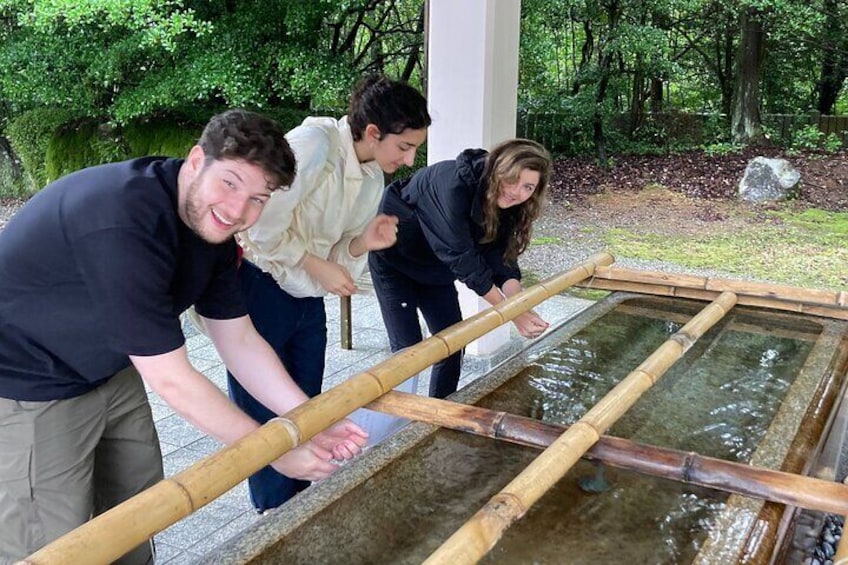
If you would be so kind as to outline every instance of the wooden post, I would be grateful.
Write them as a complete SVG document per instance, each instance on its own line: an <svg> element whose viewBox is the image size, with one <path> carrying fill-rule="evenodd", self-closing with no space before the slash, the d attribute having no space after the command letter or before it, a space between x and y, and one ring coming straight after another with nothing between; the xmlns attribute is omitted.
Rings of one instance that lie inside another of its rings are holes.
<svg viewBox="0 0 848 565"><path fill-rule="evenodd" d="M350 350L353 348L352 341L352 313L351 296L341 296L339 300L340 302L340 347L346 350Z"/></svg>
<svg viewBox="0 0 848 565"><path fill-rule="evenodd" d="M624 414L691 346L694 342L736 305L736 295L725 291L656 350L632 372L554 442L536 459L447 540L425 563L450 565L475 563L491 550L509 526L524 515L529 508L562 477L620 416Z"/></svg>
<svg viewBox="0 0 848 565"><path fill-rule="evenodd" d="M460 349L467 343L591 275L598 266L612 264L613 256L600 252L571 269L543 281L478 314L455 325L397 354L326 392L305 402L281 417L273 419L254 432L174 476L166 479L59 538L26 558L22 563L30 565L63 564L108 564L182 518L213 500L252 474L329 426L345 418L348 414L372 401L430 365Z"/></svg>

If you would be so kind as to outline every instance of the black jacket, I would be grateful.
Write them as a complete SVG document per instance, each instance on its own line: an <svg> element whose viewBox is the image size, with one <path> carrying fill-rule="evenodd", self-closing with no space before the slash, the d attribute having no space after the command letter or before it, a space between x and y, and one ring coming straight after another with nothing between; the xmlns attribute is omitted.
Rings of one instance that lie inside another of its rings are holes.
<svg viewBox="0 0 848 565"><path fill-rule="evenodd" d="M388 186L380 207L382 213L396 215L399 219L398 241L392 248L376 252L378 261L383 261L410 277L424 284L448 284L458 279L482 297L494 284L499 287L511 277L520 280L521 274L518 266L505 264L504 254L515 227L516 216L513 210L501 210L498 235L494 242L480 243L484 236L482 204L486 188L483 173L487 152L481 149L469 149L462 152L456 160L440 162L418 171L409 179L403 179Z"/></svg>

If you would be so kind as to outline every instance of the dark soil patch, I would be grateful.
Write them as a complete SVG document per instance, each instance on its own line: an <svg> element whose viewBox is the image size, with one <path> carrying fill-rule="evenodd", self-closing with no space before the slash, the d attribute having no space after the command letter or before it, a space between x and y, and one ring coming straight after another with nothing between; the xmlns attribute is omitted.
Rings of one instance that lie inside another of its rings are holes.
<svg viewBox="0 0 848 565"><path fill-rule="evenodd" d="M601 167L590 157L561 158L556 160L552 177L550 198L553 204L578 204L589 196L604 193L637 192L653 185L659 185L671 191L696 199L722 201L726 202L735 200L738 184L749 161L758 156L787 159L801 173L801 189L797 204L803 207L814 207L829 211L848 212L848 151L843 150L835 154L808 152L791 155L780 149L757 147L723 155L708 155L701 151L662 156L615 156L613 166L606 168ZM700 211L703 221L720 220L710 216L718 212L707 209Z"/></svg>

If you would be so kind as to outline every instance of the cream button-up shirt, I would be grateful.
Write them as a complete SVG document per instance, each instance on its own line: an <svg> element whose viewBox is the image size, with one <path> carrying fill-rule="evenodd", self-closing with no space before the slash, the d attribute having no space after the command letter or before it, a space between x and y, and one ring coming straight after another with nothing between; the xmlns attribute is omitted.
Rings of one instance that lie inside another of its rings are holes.
<svg viewBox="0 0 848 565"><path fill-rule="evenodd" d="M323 117L311 117L285 135L297 159L297 175L290 189L277 189L266 204L256 224L238 236L246 258L273 277L284 291L295 297L320 297L328 292L299 266L307 252L346 267L355 281L361 275L366 265L367 253L355 258L350 254L349 245L376 215L384 187L383 173L375 161L360 163L355 154L352 135L345 116L339 120Z"/></svg>

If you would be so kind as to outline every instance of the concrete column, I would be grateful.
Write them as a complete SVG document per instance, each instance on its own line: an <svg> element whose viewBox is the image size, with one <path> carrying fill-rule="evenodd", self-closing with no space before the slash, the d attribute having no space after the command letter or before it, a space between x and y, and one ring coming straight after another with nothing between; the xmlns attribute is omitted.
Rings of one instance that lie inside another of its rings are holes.
<svg viewBox="0 0 848 565"><path fill-rule="evenodd" d="M489 149L499 142L515 136L517 108L518 54L520 19L520 0L429 0L428 53L428 105L433 121L428 133L428 164L456 157L463 149L479 147ZM487 355L509 341L509 326L505 325L469 345L466 349L469 354ZM461 283L457 283L464 318L490 306Z"/></svg>

